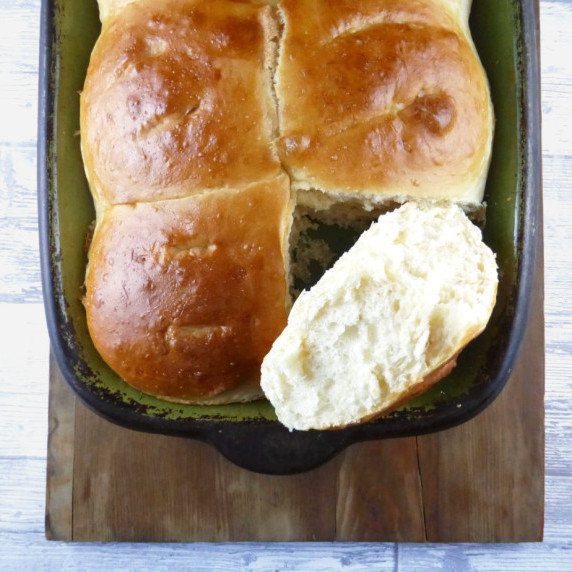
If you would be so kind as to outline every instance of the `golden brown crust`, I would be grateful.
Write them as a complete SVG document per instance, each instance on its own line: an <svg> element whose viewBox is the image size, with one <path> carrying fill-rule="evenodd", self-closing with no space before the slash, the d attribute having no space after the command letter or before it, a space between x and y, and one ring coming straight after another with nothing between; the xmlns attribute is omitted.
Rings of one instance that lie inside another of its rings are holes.
<svg viewBox="0 0 572 572"><path fill-rule="evenodd" d="M158 200L186 196L209 189L234 188L277 175L281 169L271 143L276 123L274 103L271 94L267 44L273 28L267 8L245 3L171 0L160 4L143 0L126 6L105 28L94 49L81 98L81 125L83 157L90 185L96 200L112 204Z"/></svg>
<svg viewBox="0 0 572 572"><path fill-rule="evenodd" d="M278 151L296 186L338 192L364 192L406 197L438 197L478 203L482 200L478 183L486 173L492 128L492 117L485 74L462 27L443 6L433 0L346 0L334 2L327 0L282 0L279 5L285 22L277 84L281 133Z"/></svg>
<svg viewBox="0 0 572 572"><path fill-rule="evenodd" d="M182 400L210 399L246 380L258 380L261 361L286 323L287 284L283 248L286 217L289 221L291 207L287 177L282 176L274 180L256 184L239 191L224 191L168 201L115 206L107 210L95 233L91 247L85 304L91 336L102 357L126 381L145 392Z"/></svg>

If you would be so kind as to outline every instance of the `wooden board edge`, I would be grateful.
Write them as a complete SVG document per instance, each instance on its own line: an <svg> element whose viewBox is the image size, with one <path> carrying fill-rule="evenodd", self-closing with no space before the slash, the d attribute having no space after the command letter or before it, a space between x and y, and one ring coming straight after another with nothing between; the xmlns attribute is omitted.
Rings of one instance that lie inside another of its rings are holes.
<svg viewBox="0 0 572 572"><path fill-rule="evenodd" d="M45 525L45 535L47 540L68 541L73 540L73 484L75 409L76 399L63 378L52 352L50 352L49 369L48 437L47 453Z"/></svg>

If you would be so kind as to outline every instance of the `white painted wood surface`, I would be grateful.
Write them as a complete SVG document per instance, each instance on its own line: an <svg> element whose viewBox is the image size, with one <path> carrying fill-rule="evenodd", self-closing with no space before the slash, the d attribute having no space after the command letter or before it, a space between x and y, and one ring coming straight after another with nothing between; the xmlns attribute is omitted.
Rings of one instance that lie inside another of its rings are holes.
<svg viewBox="0 0 572 572"><path fill-rule="evenodd" d="M572 289L571 239L572 229L572 72L572 0L541 0L543 146L544 178L546 291L546 514L545 541L541 544L485 545L307 544L65 544L44 540L44 516L47 420L48 342L41 295L36 214L36 144L38 49L40 0L0 0L0 485L0 570L142 570L146 569L207 570L423 570L572 570Z"/></svg>

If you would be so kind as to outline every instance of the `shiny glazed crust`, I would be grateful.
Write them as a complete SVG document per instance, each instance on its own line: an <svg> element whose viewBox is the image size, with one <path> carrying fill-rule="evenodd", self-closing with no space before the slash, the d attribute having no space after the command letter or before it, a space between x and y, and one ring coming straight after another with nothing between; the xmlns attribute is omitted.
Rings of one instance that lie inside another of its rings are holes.
<svg viewBox="0 0 572 572"><path fill-rule="evenodd" d="M365 205L397 203L414 197L450 199L463 204L480 204L490 155L492 116L486 79L469 37L465 11L450 8L469 5L465 0L337 0L284 0L280 2L248 0L99 0L103 31L93 51L81 99L81 143L85 169L97 211L96 229L89 256L85 302L91 336L102 357L124 380L143 391L173 401L211 404L258 398L261 360L285 325L288 305L288 236L298 188L326 194L336 201L350 195Z"/></svg>
<svg viewBox="0 0 572 572"><path fill-rule="evenodd" d="M410 198L451 199L464 204L481 203L488 166L493 117L486 78L463 23L454 9L459 3L434 0L339 0L284 0L279 4L285 25L277 76L281 136L279 140L279 153L297 189L315 189L341 195L377 195L395 197L402 202Z"/></svg>
<svg viewBox="0 0 572 572"><path fill-rule="evenodd" d="M246 382L248 396L261 395L257 384L248 384L249 380L258 380L261 361L286 323L287 284L285 278L283 248L285 231L284 222L290 211L288 181L284 175L276 179L256 184L238 191L223 191L167 201L114 206L106 210L95 232L91 247L85 304L90 332L98 351L119 375L144 392L185 401L210 401Z"/></svg>
<svg viewBox="0 0 572 572"><path fill-rule="evenodd" d="M280 168L272 143L276 126L276 113L270 87L270 38L276 31L267 8L234 2L182 1L172 0L160 3L142 0L128 5L106 25L94 49L81 98L82 153L91 188L97 203L111 204L170 199L222 188L235 188L278 175Z"/></svg>

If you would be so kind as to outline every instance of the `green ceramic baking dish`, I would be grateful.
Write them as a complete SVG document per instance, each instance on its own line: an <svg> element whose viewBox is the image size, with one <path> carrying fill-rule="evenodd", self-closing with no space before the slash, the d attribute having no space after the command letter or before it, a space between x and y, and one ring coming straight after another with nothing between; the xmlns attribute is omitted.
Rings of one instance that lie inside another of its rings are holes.
<svg viewBox="0 0 572 572"><path fill-rule="evenodd" d="M489 405L503 388L514 363L526 327L537 237L537 218L541 192L538 39L538 2L534 0L474 0L471 18L471 31L489 78L497 120L492 163L486 190L488 208L484 239L497 254L500 273L498 301L487 330L462 353L457 368L430 391L399 410L375 422L339 431L288 432L276 419L272 408L266 401L222 406L188 406L167 403L147 396L122 382L101 360L90 340L80 299L86 263L85 239L95 214L83 170L79 140L79 97L92 47L100 31L96 0L44 0L42 4L38 153L39 209L42 274L46 312L53 350L66 381L88 407L111 421L133 429L206 440L237 465L256 471L277 474L296 473L316 466L351 444L362 440L415 435L444 429L465 422Z"/></svg>

